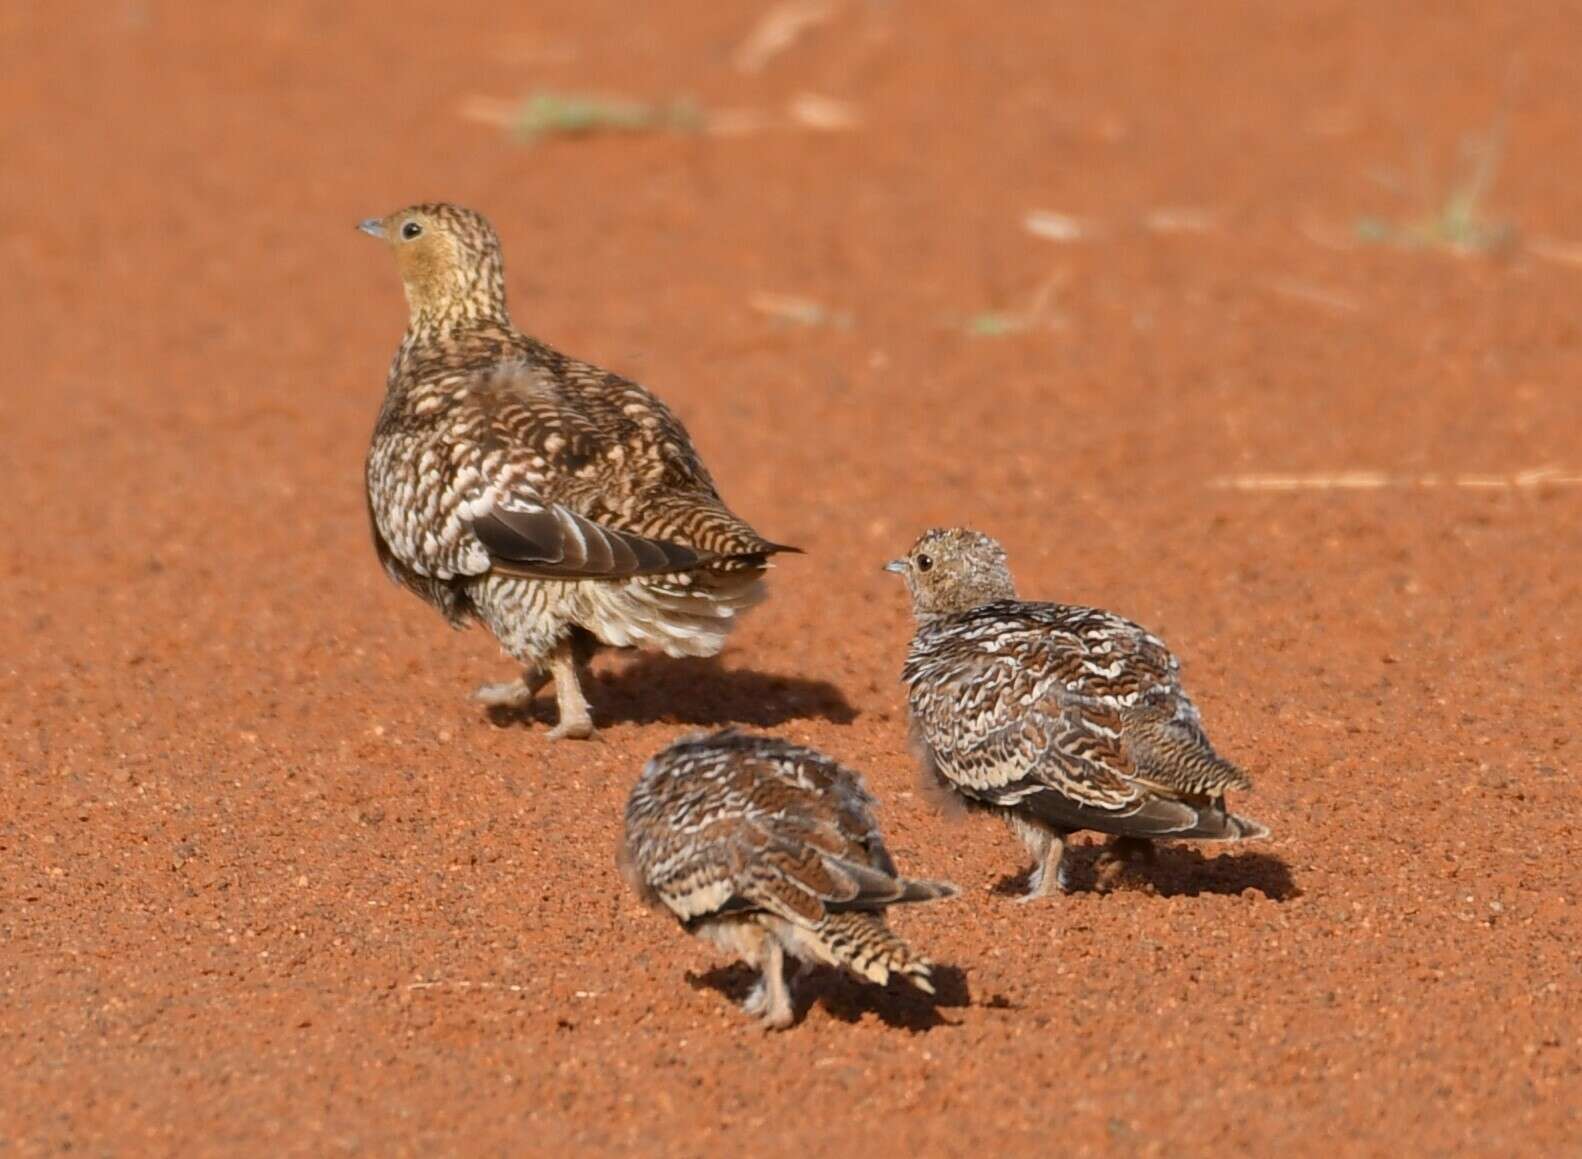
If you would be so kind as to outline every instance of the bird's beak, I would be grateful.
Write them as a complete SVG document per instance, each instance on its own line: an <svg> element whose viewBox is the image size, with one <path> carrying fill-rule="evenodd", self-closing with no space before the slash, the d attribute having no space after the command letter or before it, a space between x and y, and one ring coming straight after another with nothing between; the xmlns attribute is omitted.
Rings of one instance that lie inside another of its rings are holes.
<svg viewBox="0 0 1582 1159"><path fill-rule="evenodd" d="M382 218L370 218L359 223L356 228L371 236L382 239L387 236Z"/></svg>
<svg viewBox="0 0 1582 1159"><path fill-rule="evenodd" d="M884 566L883 570L890 573L904 574L907 569L907 562L904 558L892 560Z"/></svg>

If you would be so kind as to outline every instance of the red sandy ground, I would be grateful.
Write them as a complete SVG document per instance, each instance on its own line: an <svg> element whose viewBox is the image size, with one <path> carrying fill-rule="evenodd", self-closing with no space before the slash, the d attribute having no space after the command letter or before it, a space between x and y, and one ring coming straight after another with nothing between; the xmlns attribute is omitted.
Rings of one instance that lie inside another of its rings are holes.
<svg viewBox="0 0 1582 1159"><path fill-rule="evenodd" d="M434 5L14 4L0 11L0 252L5 390L0 827L0 1151L469 1153L629 1149L653 1153L1382 1152L1560 1153L1582 1147L1577 786L1582 486L1454 486L1456 476L1582 467L1582 270L1561 243L1582 233L1575 8L1294 4L996 5L848 2L754 76L731 64L763 6L556 1L463 18ZM361 457L405 313L390 259L351 225L427 197L479 206L500 226L517 321L557 345L642 378L685 416L731 502L770 536L803 545L717 666L607 656L599 662L603 745L549 745L541 723L491 722L464 694L511 671L485 634L456 635L378 572L364 527ZM896 676L910 621L898 583L878 570L926 524L969 521L1005 539L1026 594L1110 605L1173 642L1217 740L1258 779L1240 804L1276 837L1244 851L1169 849L1145 888L1019 907L994 887L1023 864L1013 839L989 822L942 820L915 791ZM626 894L612 864L623 801L644 757L690 728L736 721L823 747L867 771L902 865L963 884L962 900L898 915L898 927L958 975L946 1006L826 978L796 1030L768 1036L732 1007L747 977ZM804 90L853 102L858 129L555 140L524 148L458 112L469 96L511 97L540 88L693 97L706 109L777 109ZM1487 211L1521 230L1501 253L1467 256L1358 241L1359 218L1407 221L1450 191L1460 137L1503 125L1505 149ZM1215 488L1220 476L1342 469L1443 477L1443 486L1288 492ZM998 337L964 334L966 319L1021 309L1054 286L1035 328ZM765 292L815 299L832 319L797 327L751 306ZM1023 231L1033 208L1082 218L1087 236L1062 245Z"/></svg>

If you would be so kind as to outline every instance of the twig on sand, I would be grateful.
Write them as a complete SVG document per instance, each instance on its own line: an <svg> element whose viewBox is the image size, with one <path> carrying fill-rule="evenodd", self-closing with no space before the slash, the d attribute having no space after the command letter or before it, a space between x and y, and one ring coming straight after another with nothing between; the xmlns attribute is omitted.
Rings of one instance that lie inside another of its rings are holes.
<svg viewBox="0 0 1582 1159"><path fill-rule="evenodd" d="M1358 302L1349 297L1304 281L1290 278L1275 278L1266 283L1269 289L1279 296L1317 306L1338 313L1353 313L1361 308Z"/></svg>
<svg viewBox="0 0 1582 1159"><path fill-rule="evenodd" d="M462 117L501 128L525 142L548 136L586 136L604 133L693 132L706 129L706 116L695 102L682 98L656 103L609 96L542 91L516 101L477 96L468 97L461 106Z"/></svg>
<svg viewBox="0 0 1582 1159"><path fill-rule="evenodd" d="M861 119L854 105L818 94L802 93L789 100L784 116L756 109L705 110L687 97L655 102L617 97L544 91L516 101L475 94L464 99L458 111L464 119L493 126L526 143L549 137L589 137L597 135L673 133L725 137L742 136L782 127L826 132L845 131L858 127Z"/></svg>
<svg viewBox="0 0 1582 1159"><path fill-rule="evenodd" d="M1024 309L1015 311L1003 310L988 310L969 316L959 327L967 334L976 337L999 337L1026 332L1036 329L1057 329L1065 325L1066 319L1052 308L1056 295L1069 279L1067 271L1060 271L1045 279L1035 290Z"/></svg>
<svg viewBox="0 0 1582 1159"><path fill-rule="evenodd" d="M1145 228L1151 232L1161 234L1206 234L1216 231L1219 226L1219 217L1213 211L1187 206L1166 206L1150 210L1143 215L1142 222Z"/></svg>
<svg viewBox="0 0 1582 1159"><path fill-rule="evenodd" d="M1044 210L1033 210L1026 213L1023 220L1024 229L1030 234L1042 239L1062 243L1069 243L1082 240L1092 235L1094 228L1088 221L1066 214Z"/></svg>
<svg viewBox="0 0 1582 1159"><path fill-rule="evenodd" d="M853 320L850 314L831 310L815 300L796 295L763 291L752 294L748 299L748 305L756 311L782 322L800 326L833 325L840 328L849 328Z"/></svg>
<svg viewBox="0 0 1582 1159"><path fill-rule="evenodd" d="M1582 267L1582 242L1546 237L1527 238L1526 249L1539 258L1559 264Z"/></svg>
<svg viewBox="0 0 1582 1159"><path fill-rule="evenodd" d="M861 119L856 106L849 102L818 94L804 92L792 97L787 106L789 118L793 123L812 130L825 132L848 131L860 127Z"/></svg>
<svg viewBox="0 0 1582 1159"><path fill-rule="evenodd" d="M738 71L750 74L761 72L771 60L788 50L809 30L833 19L837 7L833 0L786 0L769 9L733 53L733 64Z"/></svg>
<svg viewBox="0 0 1582 1159"><path fill-rule="evenodd" d="M1300 492L1311 491L1457 488L1475 490L1531 490L1551 487L1582 486L1582 471L1547 466L1506 474L1451 473L1390 474L1386 472L1361 470L1302 473L1254 473L1215 477L1207 484L1214 489L1245 491Z"/></svg>

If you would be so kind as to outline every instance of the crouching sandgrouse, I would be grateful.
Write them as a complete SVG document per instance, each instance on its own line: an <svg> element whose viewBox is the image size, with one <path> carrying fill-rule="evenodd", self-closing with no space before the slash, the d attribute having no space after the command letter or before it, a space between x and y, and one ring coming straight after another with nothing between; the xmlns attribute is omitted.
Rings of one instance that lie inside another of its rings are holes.
<svg viewBox="0 0 1582 1159"><path fill-rule="evenodd" d="M423 204L361 223L360 229L389 243L405 285L410 321L389 375L366 466L367 498L377 553L390 576L439 609L454 627L480 619L524 670L520 681L479 688L477 698L491 705L524 705L553 677L560 718L550 736L588 738L595 731L579 677L598 644L651 647L673 656L707 656L719 652L736 616L760 600L768 555L789 549L765 540L726 507L679 420L644 387L558 352L515 329L506 312L501 247L492 226L478 213L448 204Z"/></svg>
<svg viewBox="0 0 1582 1159"><path fill-rule="evenodd" d="M794 1011L787 979L798 962L831 964L883 986L894 973L932 994L931 966L886 926L884 911L888 906L954 896L954 885L900 877L873 818L874 803L858 774L819 752L777 739L728 731L676 743L650 759L628 801L621 869L646 903L670 911L686 929L759 967L762 975L744 1007L774 1029L791 1025Z"/></svg>
<svg viewBox="0 0 1582 1159"><path fill-rule="evenodd" d="M1152 855L1150 839L1167 837L1233 841L1267 836L1264 826L1227 811L1225 793L1251 788L1246 774L1214 751L1179 680L1179 663L1161 641L1136 624L1101 609L1017 600L1005 554L996 540L964 528L925 531L906 556L886 566L906 577L918 625L904 666L914 743L927 773L969 807L997 813L1008 820L1036 859L1027 899L1068 887L1062 864L1066 836L1083 829L1116 835L1104 858L1112 869L1130 852Z"/></svg>

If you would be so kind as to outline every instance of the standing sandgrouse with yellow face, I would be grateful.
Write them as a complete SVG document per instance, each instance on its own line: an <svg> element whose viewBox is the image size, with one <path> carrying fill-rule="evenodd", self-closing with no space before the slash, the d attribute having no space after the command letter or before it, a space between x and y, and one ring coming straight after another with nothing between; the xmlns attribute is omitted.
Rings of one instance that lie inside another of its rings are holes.
<svg viewBox="0 0 1582 1159"><path fill-rule="evenodd" d="M1094 830L1116 837L1106 854L1112 866L1132 851L1150 857L1153 838L1235 841L1266 837L1268 829L1227 809L1226 792L1251 788L1245 773L1214 750L1179 679L1180 664L1162 641L1137 624L1102 609L1018 600L1004 551L996 541L976 531L954 528L925 531L905 556L886 565L908 582L917 624L904 667L914 742L927 772L970 808L1003 816L1023 840L1036 861L1026 897L1035 899L1067 885L1063 861L1065 839L1078 830Z"/></svg>
<svg viewBox="0 0 1582 1159"><path fill-rule="evenodd" d="M390 244L405 286L410 322L392 364L366 464L367 498L377 556L390 576L437 608L454 627L479 619L523 669L521 680L479 688L477 698L490 705L523 705L553 678L560 717L550 736L586 738L595 733L580 676L597 645L649 647L673 656L716 655L739 614L761 600L768 556L791 549L767 541L726 507L680 421L639 384L564 355L515 329L507 314L500 242L489 222L474 211L447 204L423 204L361 223L360 229Z"/></svg>

